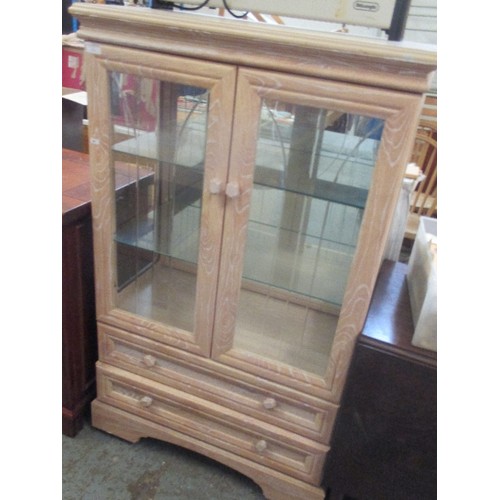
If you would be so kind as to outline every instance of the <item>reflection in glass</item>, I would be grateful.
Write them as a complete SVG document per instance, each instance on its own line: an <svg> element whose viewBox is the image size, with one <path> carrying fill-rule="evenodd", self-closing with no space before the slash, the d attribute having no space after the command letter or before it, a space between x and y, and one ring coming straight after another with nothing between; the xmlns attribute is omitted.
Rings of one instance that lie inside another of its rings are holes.
<svg viewBox="0 0 500 500"><path fill-rule="evenodd" d="M204 89L155 80L138 76L114 72L110 74L110 90L112 113L112 135L115 185L117 301L121 309L188 331L193 331L199 232L207 118L208 92Z"/></svg>
<svg viewBox="0 0 500 500"><path fill-rule="evenodd" d="M382 120L328 110L263 101L249 224L248 228L243 281L238 311L234 346L321 375L325 371L356 245L383 127Z"/></svg>

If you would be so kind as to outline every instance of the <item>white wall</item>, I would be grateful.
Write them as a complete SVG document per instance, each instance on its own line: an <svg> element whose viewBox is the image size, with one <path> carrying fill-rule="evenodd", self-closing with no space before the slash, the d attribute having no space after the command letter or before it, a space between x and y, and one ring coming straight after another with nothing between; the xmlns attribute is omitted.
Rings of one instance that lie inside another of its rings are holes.
<svg viewBox="0 0 500 500"><path fill-rule="evenodd" d="M424 43L437 44L437 0L412 0L407 21L406 28L404 34L404 40Z"/></svg>
<svg viewBox="0 0 500 500"><path fill-rule="evenodd" d="M404 40L415 42L432 44L437 45L437 0L412 0L410 6L406 27L403 37ZM437 71L432 79L430 93L437 93Z"/></svg>

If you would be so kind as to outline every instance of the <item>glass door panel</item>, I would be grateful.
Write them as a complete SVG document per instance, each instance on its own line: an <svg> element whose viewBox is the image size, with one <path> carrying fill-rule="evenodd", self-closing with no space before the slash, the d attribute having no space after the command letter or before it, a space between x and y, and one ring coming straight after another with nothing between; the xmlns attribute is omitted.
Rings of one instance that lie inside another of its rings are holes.
<svg viewBox="0 0 500 500"><path fill-rule="evenodd" d="M262 99L253 188L247 232L242 284L237 311L233 347L320 375L325 373L356 245L384 124L383 120L327 109L295 105L280 101Z"/></svg>
<svg viewBox="0 0 500 500"><path fill-rule="evenodd" d="M198 267L198 255L209 100L207 89L117 72L111 72L112 143L114 166L116 229L115 237L117 306L126 311L189 332L194 331Z"/></svg>

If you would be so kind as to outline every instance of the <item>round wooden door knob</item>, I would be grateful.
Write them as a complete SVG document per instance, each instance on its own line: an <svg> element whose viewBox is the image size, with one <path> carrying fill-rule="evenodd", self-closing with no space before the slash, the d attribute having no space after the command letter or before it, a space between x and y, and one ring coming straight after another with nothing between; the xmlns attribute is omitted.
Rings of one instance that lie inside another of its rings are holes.
<svg viewBox="0 0 500 500"><path fill-rule="evenodd" d="M255 445L255 449L260 453L264 452L267 448L267 442L264 440L259 440Z"/></svg>
<svg viewBox="0 0 500 500"><path fill-rule="evenodd" d="M146 366L151 367L155 365L156 363L156 359L154 356L150 355L145 355L143 358L143 362Z"/></svg>
<svg viewBox="0 0 500 500"><path fill-rule="evenodd" d="M229 182L226 186L226 196L232 199L238 197L240 194L240 190L239 186L237 182Z"/></svg>
<svg viewBox="0 0 500 500"><path fill-rule="evenodd" d="M144 397L140 398L139 403L140 406L145 408L151 406L153 402L153 399L149 396L142 396Z"/></svg>
<svg viewBox="0 0 500 500"><path fill-rule="evenodd" d="M209 185L209 192L212 194L218 194L222 192L223 188L223 182L219 179L215 178L210 180Z"/></svg>
<svg viewBox="0 0 500 500"><path fill-rule="evenodd" d="M265 409L272 409L276 407L277 405L277 403L275 399L271 397L267 397L269 398L265 398L262 404Z"/></svg>

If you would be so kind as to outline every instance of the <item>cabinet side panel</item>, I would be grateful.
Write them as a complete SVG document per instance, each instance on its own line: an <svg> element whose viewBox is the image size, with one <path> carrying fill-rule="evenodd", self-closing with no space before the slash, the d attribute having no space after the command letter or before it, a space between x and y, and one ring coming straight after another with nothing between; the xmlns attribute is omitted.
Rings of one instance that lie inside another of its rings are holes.
<svg viewBox="0 0 500 500"><path fill-rule="evenodd" d="M91 169L91 184L95 271L96 293L96 312L98 318L108 312L113 306L115 302L115 293L113 285L115 281L114 271L116 267L114 254L109 243L114 232L114 210L113 206L114 194L111 172L110 143L111 136L109 118L111 112L108 88L108 76L105 68L97 56L86 51L85 56L86 80L91 83L87 85L88 99L89 139L89 153Z"/></svg>
<svg viewBox="0 0 500 500"><path fill-rule="evenodd" d="M399 95L400 107L389 114L386 119L378 160L368 198L356 253L353 262L345 295L343 309L339 321L329 365L329 376L333 376L332 383L332 395L334 401L339 401L345 381L356 338L360 333L365 320L378 272L383 258L385 245L400 192L405 168L410 156L419 114L422 104L422 97L415 95ZM398 103L398 94L394 92L394 102Z"/></svg>

